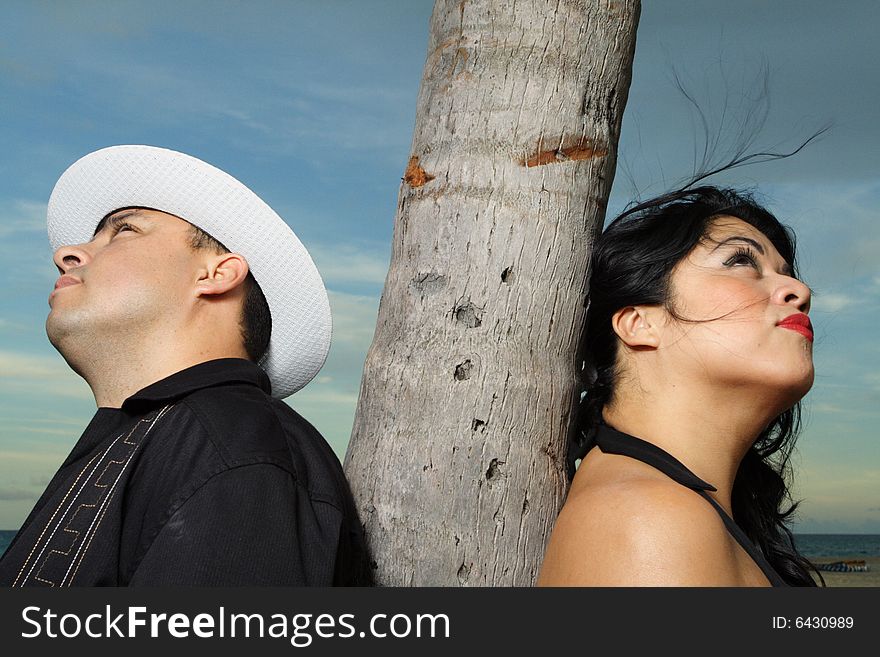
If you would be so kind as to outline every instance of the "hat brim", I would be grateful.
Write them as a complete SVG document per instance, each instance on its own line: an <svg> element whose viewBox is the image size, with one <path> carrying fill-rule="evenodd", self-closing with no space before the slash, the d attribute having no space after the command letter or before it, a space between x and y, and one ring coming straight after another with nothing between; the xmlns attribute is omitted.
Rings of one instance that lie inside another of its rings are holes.
<svg viewBox="0 0 880 657"><path fill-rule="evenodd" d="M202 229L234 252L244 256L268 303L272 320L271 338L267 351L259 363L271 380L273 397L285 398L306 385L322 367L329 351L332 329L329 300L322 279L307 250L284 220L253 192L232 176L194 157L167 149L142 145L123 145L101 149L79 159L64 172L56 184L49 200L47 218L49 240L53 250L61 246L89 242L101 218L123 207L145 207L173 214Z"/></svg>

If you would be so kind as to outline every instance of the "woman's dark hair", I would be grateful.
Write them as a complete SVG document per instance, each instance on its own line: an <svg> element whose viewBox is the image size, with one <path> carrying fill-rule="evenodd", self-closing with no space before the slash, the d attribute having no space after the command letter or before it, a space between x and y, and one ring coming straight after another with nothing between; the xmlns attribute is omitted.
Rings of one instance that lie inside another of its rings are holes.
<svg viewBox="0 0 880 657"><path fill-rule="evenodd" d="M576 431L568 456L568 473L573 476L576 462L592 447L596 430L602 419L602 408L611 400L618 377L616 367L618 339L612 328L612 314L626 306L661 303L678 319L670 302L670 278L673 268L705 238L715 218L722 216L736 217L751 225L765 235L792 269L792 276L797 276L794 234L747 193L711 186L684 188L641 203L628 209L612 221L596 241L591 258L590 290L583 350L586 361L585 392L579 405ZM732 501L734 520L761 549L770 563L790 585L816 586L808 571L815 568L794 548L792 535L785 522L797 507L788 490L790 454L800 426L800 407L800 402L778 416L761 433L741 463L733 486Z"/></svg>

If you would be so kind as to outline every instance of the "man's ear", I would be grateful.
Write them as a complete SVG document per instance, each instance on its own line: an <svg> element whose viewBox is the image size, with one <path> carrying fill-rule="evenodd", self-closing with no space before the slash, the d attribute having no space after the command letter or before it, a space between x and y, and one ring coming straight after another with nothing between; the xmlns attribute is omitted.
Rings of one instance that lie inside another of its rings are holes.
<svg viewBox="0 0 880 657"><path fill-rule="evenodd" d="M197 283L196 290L198 296L206 295L210 296L223 294L234 289L243 283L249 271L249 266L243 256L233 253L226 253L217 255L209 259L200 273L200 277Z"/></svg>
<svg viewBox="0 0 880 657"><path fill-rule="evenodd" d="M645 347L650 348L657 348L660 343L660 337L655 315L646 306L628 306L617 311L611 318L613 330L626 345L633 348Z"/></svg>

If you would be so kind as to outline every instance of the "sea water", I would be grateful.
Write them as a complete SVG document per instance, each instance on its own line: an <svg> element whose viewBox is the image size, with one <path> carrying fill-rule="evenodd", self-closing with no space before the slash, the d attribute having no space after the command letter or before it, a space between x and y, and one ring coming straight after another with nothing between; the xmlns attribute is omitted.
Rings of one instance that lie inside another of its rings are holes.
<svg viewBox="0 0 880 657"><path fill-rule="evenodd" d="M876 534L795 534L795 544L798 550L804 557L811 558L876 557L880 556L880 535Z"/></svg>
<svg viewBox="0 0 880 657"><path fill-rule="evenodd" d="M806 558L880 557L880 534L795 534L795 542L798 549ZM16 534L16 530L0 530L0 555L4 552Z"/></svg>

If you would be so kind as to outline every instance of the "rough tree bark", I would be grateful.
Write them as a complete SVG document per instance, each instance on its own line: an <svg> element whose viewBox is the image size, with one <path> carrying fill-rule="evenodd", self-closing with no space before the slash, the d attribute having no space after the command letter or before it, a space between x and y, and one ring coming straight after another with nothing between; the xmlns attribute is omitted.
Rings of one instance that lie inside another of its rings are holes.
<svg viewBox="0 0 880 657"><path fill-rule="evenodd" d="M377 583L384 585L532 585L537 575L546 541L566 491L564 457L573 407L579 392L577 352L584 319L590 245L601 224L615 169L618 135L629 86L639 8L639 0L437 0L431 21L428 54L420 90L412 149L399 194L391 262L382 297L375 336L366 359L355 422L345 463L373 554Z"/></svg>

